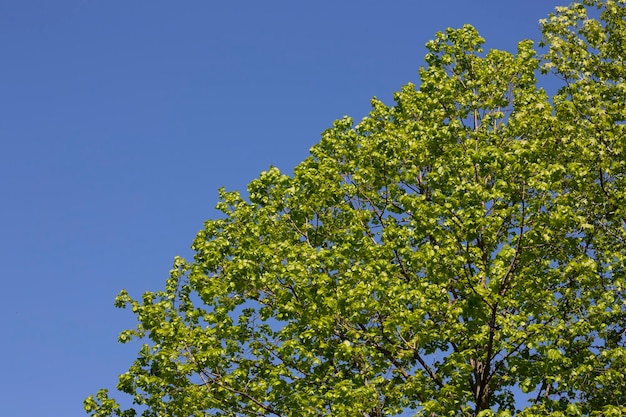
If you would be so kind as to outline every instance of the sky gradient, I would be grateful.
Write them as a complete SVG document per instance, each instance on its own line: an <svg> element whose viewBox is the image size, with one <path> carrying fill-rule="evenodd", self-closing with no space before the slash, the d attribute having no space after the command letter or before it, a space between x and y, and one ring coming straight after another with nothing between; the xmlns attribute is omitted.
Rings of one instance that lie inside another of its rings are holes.
<svg viewBox="0 0 626 417"><path fill-rule="evenodd" d="M175 255L191 256L190 245L204 220L215 216L218 187L244 191L247 183L272 164L289 174L333 121L347 114L359 120L369 112L369 99L375 96L392 105L392 94L409 81L419 84L417 70L423 63L424 45L437 31L472 23L486 40L486 47L514 51L518 40L540 38L538 21L564 1L543 0L425 1L242 1L0 0L0 197L0 259L4 300L1 309L6 325L0 336L0 365L5 382L0 393L1 415L9 417L83 417L82 399L102 387L114 388L118 375L130 366L140 344L119 345L116 337L121 330L135 325L132 313L112 307L115 295L124 287L134 296L162 288Z"/></svg>

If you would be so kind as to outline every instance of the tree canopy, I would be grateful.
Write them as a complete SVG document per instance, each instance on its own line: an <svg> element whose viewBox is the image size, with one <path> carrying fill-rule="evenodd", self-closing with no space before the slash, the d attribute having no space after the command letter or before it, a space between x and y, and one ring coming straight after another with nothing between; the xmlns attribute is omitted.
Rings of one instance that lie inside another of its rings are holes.
<svg viewBox="0 0 626 417"><path fill-rule="evenodd" d="M395 94L393 107L372 98L372 112L358 123L347 117L335 122L289 176L272 167L249 184L247 195L220 190L221 218L207 221L193 243L194 261L177 258L164 289L133 300L124 290L116 299L117 307L130 307L138 320L137 328L122 332L119 341L145 340L134 363L119 378L118 390L132 395L138 411L122 409L105 389L85 400L85 410L93 416L336 416L620 416L626 414L626 196L626 2L622 0L587 0L560 8L543 21L540 53L529 40L520 41L516 53L481 49L484 41L471 25L438 33L429 43L418 86L409 83ZM551 96L539 87L542 77L560 81L560 88Z"/></svg>

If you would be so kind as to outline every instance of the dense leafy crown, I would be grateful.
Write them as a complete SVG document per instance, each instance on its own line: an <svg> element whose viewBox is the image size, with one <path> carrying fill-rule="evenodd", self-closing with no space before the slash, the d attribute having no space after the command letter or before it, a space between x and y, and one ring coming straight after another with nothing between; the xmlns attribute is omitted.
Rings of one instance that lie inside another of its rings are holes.
<svg viewBox="0 0 626 417"><path fill-rule="evenodd" d="M273 167L249 184L247 198L221 190L219 206L224 218L208 221L193 243L194 262L177 258L165 289L135 301L122 291L116 305L131 307L139 322L137 329L123 332L119 341L148 337L133 365L119 379L118 390L131 394L144 416L440 416L623 415L626 411L626 273L626 82L626 4L624 0L588 1L559 9L542 23L545 55L537 56L531 41L521 41L515 54L497 50L482 53L482 40L471 25L437 34L429 44L419 88L409 83L396 94L393 108L373 98L371 114L356 125L349 117L336 121L290 177ZM123 409L103 390L85 401L85 409L95 416L131 416L136 411ZM537 86L537 75L561 79L563 85L552 98Z"/></svg>

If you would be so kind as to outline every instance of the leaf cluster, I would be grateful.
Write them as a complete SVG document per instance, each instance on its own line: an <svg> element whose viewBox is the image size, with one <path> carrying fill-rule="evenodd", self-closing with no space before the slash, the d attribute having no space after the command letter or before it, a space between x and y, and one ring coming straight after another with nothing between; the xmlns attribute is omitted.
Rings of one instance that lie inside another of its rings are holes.
<svg viewBox="0 0 626 417"><path fill-rule="evenodd" d="M429 42L419 86L408 84L395 94L391 108L374 98L370 114L358 123L347 117L335 122L291 176L271 167L248 185L247 197L220 189L221 218L207 221L193 243L194 260L176 259L165 289L136 300L123 291L116 300L117 307L130 307L138 321L138 328L122 332L119 342L146 339L129 371L120 376L118 389L131 395L144 416L393 416L409 411L418 416L616 416L626 412L626 305L625 280L626 238L625 75L626 5L623 0L587 1L558 9L542 22L544 55L538 56L531 41L520 41L516 53L483 49L484 41L470 25L439 33ZM85 401L85 409L94 416L132 416L135 410L123 410L103 391ZM551 99L538 85L538 76L560 78L563 87ZM597 7L598 18L587 17Z"/></svg>

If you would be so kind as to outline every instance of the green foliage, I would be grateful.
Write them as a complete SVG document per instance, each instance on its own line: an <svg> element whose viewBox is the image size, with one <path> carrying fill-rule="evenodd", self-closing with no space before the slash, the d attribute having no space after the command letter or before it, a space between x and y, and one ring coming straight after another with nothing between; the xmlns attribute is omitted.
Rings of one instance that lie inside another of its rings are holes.
<svg viewBox="0 0 626 417"><path fill-rule="evenodd" d="M537 55L530 40L520 42L516 53L482 50L483 40L472 26L447 30L430 41L419 88L409 83L396 94L393 108L373 98L371 114L356 125L349 117L336 121L290 177L271 167L248 185L248 200L235 192L220 191L221 219L207 221L192 245L196 254L192 263L177 257L164 290L134 300L124 291L116 298L116 307L130 307L138 320L137 329L124 331L118 340L147 339L130 369L119 377L118 389L131 395L144 416L392 416L411 410L417 416L618 416L626 412L626 276L626 127L625 1L588 1L559 9L542 23L544 56ZM85 401L85 410L95 416L133 416L134 410L124 411L102 391ZM560 77L563 87L551 98L537 86L537 76ZM589 8L599 8L599 19L587 18Z"/></svg>

